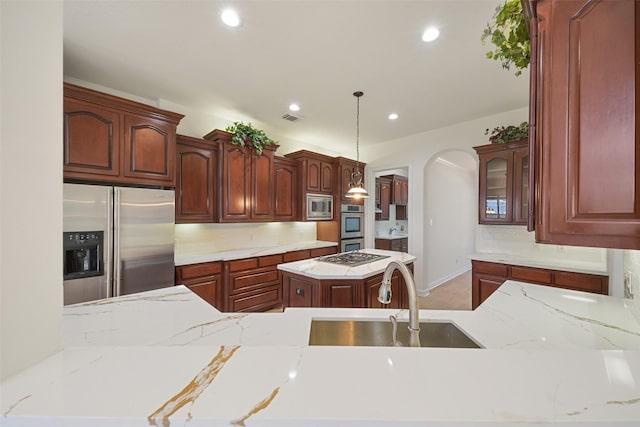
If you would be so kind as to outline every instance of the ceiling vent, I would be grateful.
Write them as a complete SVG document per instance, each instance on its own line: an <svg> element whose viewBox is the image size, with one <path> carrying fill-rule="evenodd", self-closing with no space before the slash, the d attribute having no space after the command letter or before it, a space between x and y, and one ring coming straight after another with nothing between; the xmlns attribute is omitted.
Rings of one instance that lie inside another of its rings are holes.
<svg viewBox="0 0 640 427"><path fill-rule="evenodd" d="M283 119L293 122L300 120L302 117L294 115L290 113L284 113L282 116Z"/></svg>

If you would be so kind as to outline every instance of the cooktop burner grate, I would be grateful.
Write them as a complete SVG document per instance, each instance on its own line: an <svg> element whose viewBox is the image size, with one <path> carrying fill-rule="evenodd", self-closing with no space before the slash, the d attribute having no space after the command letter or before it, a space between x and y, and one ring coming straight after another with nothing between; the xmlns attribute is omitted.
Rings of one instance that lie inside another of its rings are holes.
<svg viewBox="0 0 640 427"><path fill-rule="evenodd" d="M335 255L330 255L324 256L317 258L318 261L351 266L357 266L372 262L386 258L390 257L385 255L380 255L353 251L355 252L348 252Z"/></svg>

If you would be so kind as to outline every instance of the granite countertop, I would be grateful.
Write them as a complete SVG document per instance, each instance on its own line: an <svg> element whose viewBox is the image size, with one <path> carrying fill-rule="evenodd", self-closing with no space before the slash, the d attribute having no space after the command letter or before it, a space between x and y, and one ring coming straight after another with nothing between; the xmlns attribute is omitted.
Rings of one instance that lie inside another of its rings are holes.
<svg viewBox="0 0 640 427"><path fill-rule="evenodd" d="M176 252L174 256L174 264L178 266L205 262L222 261L226 261L263 256L269 255L280 254L293 251L338 246L338 243L326 241L304 241L291 244L267 247L260 247L229 251L217 252L211 252L200 250L184 251Z"/></svg>
<svg viewBox="0 0 640 427"><path fill-rule="evenodd" d="M363 279L384 272L390 261L395 261L407 264L414 261L416 257L407 253L375 249L364 249L359 251L362 252L386 256L387 258L357 266L353 266L341 265L319 261L315 259L310 259L281 264L277 265L280 270L305 276L317 279L335 279L339 280L352 279Z"/></svg>
<svg viewBox="0 0 640 427"><path fill-rule="evenodd" d="M585 262L573 259L566 259L562 257L549 258L547 257L543 258L516 256L502 253L474 253L468 257L473 260L515 265L529 267L560 270L573 272L608 276L607 266L603 263L602 265L590 262Z"/></svg>
<svg viewBox="0 0 640 427"><path fill-rule="evenodd" d="M520 426L562 422L564 426L595 425L638 426L640 419L640 327L624 299L508 281L475 311L420 310L421 321L449 319L486 348L478 349L307 346L311 319L386 319L392 313L406 318L407 310L359 309L287 309L282 313L220 313L182 286L64 307L64 349L39 364L4 381L1 385L2 426L245 426L317 426L334 425L367 426L425 425L444 426Z"/></svg>

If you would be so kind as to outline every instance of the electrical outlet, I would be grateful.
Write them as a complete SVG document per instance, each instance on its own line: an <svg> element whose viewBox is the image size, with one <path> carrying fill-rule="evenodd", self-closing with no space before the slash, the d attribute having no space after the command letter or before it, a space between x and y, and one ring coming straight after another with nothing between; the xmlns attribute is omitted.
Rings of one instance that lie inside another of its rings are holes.
<svg viewBox="0 0 640 427"><path fill-rule="evenodd" d="M625 271L624 276L624 297L627 298L633 298L634 291L634 287L636 286L637 275L630 271Z"/></svg>

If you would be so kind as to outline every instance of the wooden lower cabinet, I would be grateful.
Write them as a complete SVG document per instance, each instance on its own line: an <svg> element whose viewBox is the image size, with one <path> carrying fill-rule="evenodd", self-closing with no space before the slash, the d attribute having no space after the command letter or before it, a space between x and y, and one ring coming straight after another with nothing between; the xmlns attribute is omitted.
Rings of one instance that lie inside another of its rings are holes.
<svg viewBox="0 0 640 427"><path fill-rule="evenodd" d="M499 263L472 260L472 309L476 308L494 292L507 280L515 280L530 283L562 288L608 295L608 276L548 269L521 266Z"/></svg>
<svg viewBox="0 0 640 427"><path fill-rule="evenodd" d="M379 249L403 252L408 252L408 238L383 239L375 238L375 248Z"/></svg>
<svg viewBox="0 0 640 427"><path fill-rule="evenodd" d="M390 305L383 305L377 301L378 290L382 281L383 273L364 279L342 280L322 280L283 271L284 305L288 307L314 307L337 308L408 308L408 295L402 275L396 270L392 276L392 300ZM407 266L413 271L413 263Z"/></svg>
<svg viewBox="0 0 640 427"><path fill-rule="evenodd" d="M265 310L282 305L282 284L277 265L283 262L283 254L266 256L225 262L225 279L224 288L225 302L224 311L230 311L253 312Z"/></svg>
<svg viewBox="0 0 640 427"><path fill-rule="evenodd" d="M176 267L176 284L185 286L195 293L207 302L218 309L222 309L222 301L221 294L222 288L221 284L222 280L222 271L223 267L221 262L207 262Z"/></svg>
<svg viewBox="0 0 640 427"><path fill-rule="evenodd" d="M186 286L203 299L221 311L230 312L259 312L283 305L283 286L281 273L277 268L278 264L317 257L336 253L337 246L295 251L280 254L222 262L220 261L185 265L176 267L176 284ZM311 287L306 288L304 282L296 285L302 291L293 290L291 306L313 306ZM354 293L350 296L342 287L336 287L330 291L329 298L337 303L341 301L358 301L360 296Z"/></svg>

